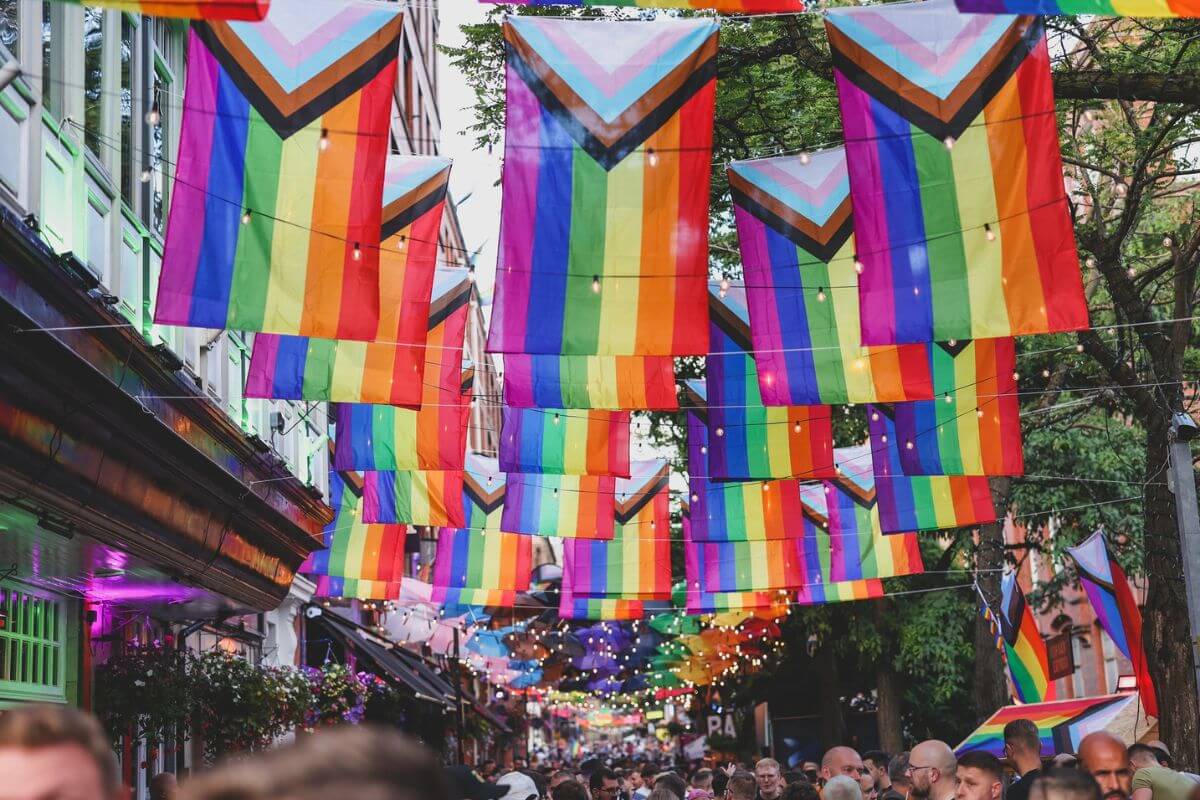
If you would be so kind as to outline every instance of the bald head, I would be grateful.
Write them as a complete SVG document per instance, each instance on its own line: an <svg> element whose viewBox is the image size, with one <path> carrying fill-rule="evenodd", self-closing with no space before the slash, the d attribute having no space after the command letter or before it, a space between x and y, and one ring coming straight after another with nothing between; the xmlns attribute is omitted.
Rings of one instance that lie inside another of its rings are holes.
<svg viewBox="0 0 1200 800"><path fill-rule="evenodd" d="M1092 775L1100 787L1104 800L1126 800L1132 793L1132 771L1126 746L1122 741L1108 732L1099 731L1086 735L1080 743L1077 754L1080 768Z"/></svg>
<svg viewBox="0 0 1200 800"><path fill-rule="evenodd" d="M914 747L910 753L909 772L912 784L911 795L917 800L944 800L954 794L956 785L956 771L957 761L953 752L947 744L939 740L927 740Z"/></svg>
<svg viewBox="0 0 1200 800"><path fill-rule="evenodd" d="M852 748L843 746L837 746L826 752L823 757L821 767L821 778L826 784L834 778L841 776L849 778L858 783L863 796L870 796L874 791L874 780L858 752Z"/></svg>
<svg viewBox="0 0 1200 800"><path fill-rule="evenodd" d="M827 781L822 791L822 800L863 800L863 795L860 784L855 779L845 775L838 775Z"/></svg>

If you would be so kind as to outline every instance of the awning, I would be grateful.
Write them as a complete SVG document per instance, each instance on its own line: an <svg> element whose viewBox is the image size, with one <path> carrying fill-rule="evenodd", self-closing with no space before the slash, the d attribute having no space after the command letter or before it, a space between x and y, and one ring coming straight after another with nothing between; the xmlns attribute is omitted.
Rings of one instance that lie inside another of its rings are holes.
<svg viewBox="0 0 1200 800"><path fill-rule="evenodd" d="M374 665L383 676L408 687L417 699L445 706L451 706L452 689L447 696L449 685L439 679L440 686L428 681L411 659L416 657L398 648L389 645L384 640L366 633L347 620L343 620L333 613L325 612L317 618L329 632Z"/></svg>
<svg viewBox="0 0 1200 800"><path fill-rule="evenodd" d="M970 751L984 751L1000 757L1004 756L1003 729L1008 722L1021 718L1029 719L1037 725L1041 742L1041 752L1045 758L1060 753L1076 753L1081 738L1094 731L1106 731L1131 744L1145 735L1152 726L1136 693L1124 694L1007 706L1000 709L964 740L955 750L959 754Z"/></svg>
<svg viewBox="0 0 1200 800"><path fill-rule="evenodd" d="M503 719L486 707L479 698L469 692L463 692L463 698L473 709L477 713L501 733L506 734L511 734L512 730Z"/></svg>

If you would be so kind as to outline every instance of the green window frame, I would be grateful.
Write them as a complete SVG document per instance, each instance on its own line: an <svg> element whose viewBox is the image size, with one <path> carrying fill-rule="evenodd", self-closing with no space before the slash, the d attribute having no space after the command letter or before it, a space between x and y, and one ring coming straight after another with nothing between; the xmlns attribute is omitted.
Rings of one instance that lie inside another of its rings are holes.
<svg viewBox="0 0 1200 800"><path fill-rule="evenodd" d="M70 612L70 600L36 592L8 583L0 583L0 607L7 616L6 626L0 630L0 707L8 703L35 701L64 703L68 701L67 690L68 676L74 667L68 655L67 623Z"/></svg>

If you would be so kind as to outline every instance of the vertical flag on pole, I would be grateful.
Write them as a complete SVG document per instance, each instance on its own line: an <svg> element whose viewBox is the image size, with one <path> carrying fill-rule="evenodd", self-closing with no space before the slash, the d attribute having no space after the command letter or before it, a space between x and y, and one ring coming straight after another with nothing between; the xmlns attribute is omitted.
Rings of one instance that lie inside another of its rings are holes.
<svg viewBox="0 0 1200 800"><path fill-rule="evenodd" d="M1000 621L1011 679L1019 700L1024 703L1040 702L1055 699L1055 687L1049 676L1048 658L1044 642L1039 632L1032 610L1028 605L1014 573L1004 575L1001 585L1002 598L1000 613Z"/></svg>

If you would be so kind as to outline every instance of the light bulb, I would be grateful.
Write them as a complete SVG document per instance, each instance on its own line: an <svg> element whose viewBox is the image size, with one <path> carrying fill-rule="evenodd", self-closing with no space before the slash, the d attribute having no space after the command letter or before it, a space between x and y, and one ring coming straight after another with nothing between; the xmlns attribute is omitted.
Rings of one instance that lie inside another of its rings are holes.
<svg viewBox="0 0 1200 800"><path fill-rule="evenodd" d="M406 246L406 236L402 234L399 238L397 246L397 249L403 251Z"/></svg>
<svg viewBox="0 0 1200 800"><path fill-rule="evenodd" d="M955 138L952 136L948 136L942 141L946 149L949 150L953 149L956 142Z"/></svg>
<svg viewBox="0 0 1200 800"><path fill-rule="evenodd" d="M1127 276L1130 278L1134 278L1136 275L1136 270L1132 267L1127 268Z"/></svg>
<svg viewBox="0 0 1200 800"><path fill-rule="evenodd" d="M1049 378L1050 376L1050 370L1048 369L1043 369L1042 374L1043 378Z"/></svg>
<svg viewBox="0 0 1200 800"><path fill-rule="evenodd" d="M648 148L646 152L649 166L653 167L657 166L658 162L658 155L656 151L652 148Z"/></svg>
<svg viewBox="0 0 1200 800"><path fill-rule="evenodd" d="M818 302L826 302L826 295L822 286L818 291L817 295L816 295Z"/></svg>
<svg viewBox="0 0 1200 800"><path fill-rule="evenodd" d="M1080 344L1077 344L1075 348L1078 353L1083 353L1084 351L1084 346L1081 342Z"/></svg>
<svg viewBox="0 0 1200 800"><path fill-rule="evenodd" d="M911 440L907 440L905 444L907 450L911 450L914 448L914 444Z"/></svg>
<svg viewBox="0 0 1200 800"><path fill-rule="evenodd" d="M598 275L594 275L592 282L592 291L597 294L599 294L601 290L600 280Z"/></svg>
<svg viewBox="0 0 1200 800"><path fill-rule="evenodd" d="M241 221L242 225L248 225L251 220L252 213L250 209L246 209L241 217Z"/></svg>
<svg viewBox="0 0 1200 800"><path fill-rule="evenodd" d="M355 242L353 252L353 257L355 261L361 260L362 256L362 252L360 244L361 243Z"/></svg>
<svg viewBox="0 0 1200 800"><path fill-rule="evenodd" d="M722 427L717 427L715 433L717 437L723 437L724 435L724 428Z"/></svg>
<svg viewBox="0 0 1200 800"><path fill-rule="evenodd" d="M802 165L807 165L811 162L811 158L808 152L801 152L799 155L799 160Z"/></svg>
<svg viewBox="0 0 1200 800"><path fill-rule="evenodd" d="M886 444L888 441L888 437L886 434L882 434L881 437L881 442Z"/></svg>
<svg viewBox="0 0 1200 800"><path fill-rule="evenodd" d="M719 282L719 286L722 291L728 291L730 284L727 276L723 276Z"/></svg>
<svg viewBox="0 0 1200 800"><path fill-rule="evenodd" d="M794 432L798 434L801 432L801 423L797 421L797 422L794 423L793 428Z"/></svg>
<svg viewBox="0 0 1200 800"><path fill-rule="evenodd" d="M982 418L983 418L985 412L981 409L977 409L976 411L977 417Z"/></svg>
<svg viewBox="0 0 1200 800"><path fill-rule="evenodd" d="M553 417L553 421L555 425L558 425L560 421L560 415L556 412Z"/></svg>
<svg viewBox="0 0 1200 800"><path fill-rule="evenodd" d="M1014 371L1012 375L1013 381L1017 381L1021 378L1018 372Z"/></svg>
<svg viewBox="0 0 1200 800"><path fill-rule="evenodd" d="M152 105L151 109L146 113L145 118L147 124L153 127L158 125L161 120L161 115L159 105L157 100L155 100Z"/></svg>
<svg viewBox="0 0 1200 800"><path fill-rule="evenodd" d="M947 392L944 399L947 404L951 404L953 402L953 398L951 394Z"/></svg>
<svg viewBox="0 0 1200 800"><path fill-rule="evenodd" d="M143 169L140 175L140 181L143 183L149 183L152 177L152 172L148 169Z"/></svg>
<svg viewBox="0 0 1200 800"><path fill-rule="evenodd" d="M990 225L985 223L984 227L985 231L985 236L988 241L994 241L996 237L995 233L992 229Z"/></svg>
<svg viewBox="0 0 1200 800"><path fill-rule="evenodd" d="M860 275L864 273L865 267L864 263L858 258L857 254L855 254L853 262L856 273Z"/></svg>
<svg viewBox="0 0 1200 800"><path fill-rule="evenodd" d="M1169 248L1173 245L1173 241L1171 235L1166 235L1163 239L1163 246Z"/></svg>
<svg viewBox="0 0 1200 800"><path fill-rule="evenodd" d="M1097 263L1096 259L1092 256L1088 256L1085 260L1086 267L1092 268L1096 267Z"/></svg>
<svg viewBox="0 0 1200 800"><path fill-rule="evenodd" d="M322 129L320 135L319 148L322 152L328 150L330 143L329 133L327 129Z"/></svg>
<svg viewBox="0 0 1200 800"><path fill-rule="evenodd" d="M916 286L913 287L913 292L914 296L919 296L920 294L920 288Z"/></svg>
<svg viewBox="0 0 1200 800"><path fill-rule="evenodd" d="M873 421L878 421L879 417L878 412L873 411L871 415L872 422Z"/></svg>

